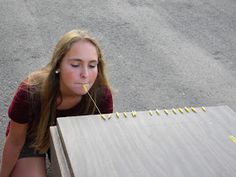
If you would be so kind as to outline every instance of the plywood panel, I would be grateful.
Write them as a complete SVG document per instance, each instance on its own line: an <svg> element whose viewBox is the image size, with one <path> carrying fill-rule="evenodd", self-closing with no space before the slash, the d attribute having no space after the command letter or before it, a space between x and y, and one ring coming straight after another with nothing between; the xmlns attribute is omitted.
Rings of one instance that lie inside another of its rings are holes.
<svg viewBox="0 0 236 177"><path fill-rule="evenodd" d="M119 119L113 114L110 120L103 121L99 115L61 118L58 119L58 128L63 146L65 150L68 163L72 170L72 175L80 177L121 177L125 176L136 177L153 177L160 176L164 177L187 176L195 177L214 176L234 177L236 173L236 145L229 138L230 134L236 136L236 115L228 106L219 106L217 107L207 107L206 113L200 108L196 108L197 113L190 111L190 113L184 112L182 115L179 111L175 114L169 110L167 116L162 109L159 117L154 111L152 117L147 111L137 112L135 119L129 112L127 119L122 115Z"/></svg>
<svg viewBox="0 0 236 177"><path fill-rule="evenodd" d="M64 150L62 146L60 138L58 133L57 128L56 126L52 126L51 128L50 126L50 149L51 155L52 173L53 177L71 177L71 172L74 170L70 170L68 166L67 159L66 161Z"/></svg>

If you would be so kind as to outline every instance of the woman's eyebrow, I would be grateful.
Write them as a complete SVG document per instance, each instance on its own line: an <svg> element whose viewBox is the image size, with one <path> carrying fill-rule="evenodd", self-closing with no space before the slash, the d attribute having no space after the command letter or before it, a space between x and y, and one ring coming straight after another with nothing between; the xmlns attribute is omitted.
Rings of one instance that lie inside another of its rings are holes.
<svg viewBox="0 0 236 177"><path fill-rule="evenodd" d="M69 60L72 61L70 60L75 61L82 61L82 59L78 58L68 58L68 60Z"/></svg>
<svg viewBox="0 0 236 177"><path fill-rule="evenodd" d="M82 59L78 58L71 58L67 59L69 60L72 61L70 60L75 61L84 61ZM91 60L88 61L90 62L97 62L99 61L95 59L91 59Z"/></svg>
<svg viewBox="0 0 236 177"><path fill-rule="evenodd" d="M98 60L91 60L88 62L93 63L98 63Z"/></svg>

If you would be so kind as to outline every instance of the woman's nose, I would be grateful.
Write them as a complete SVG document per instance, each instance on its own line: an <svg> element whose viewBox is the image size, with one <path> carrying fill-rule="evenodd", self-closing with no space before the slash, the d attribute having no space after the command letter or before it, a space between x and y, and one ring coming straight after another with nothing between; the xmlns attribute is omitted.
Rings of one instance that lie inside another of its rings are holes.
<svg viewBox="0 0 236 177"><path fill-rule="evenodd" d="M81 78L87 78L88 76L88 69L86 68L82 68L80 75Z"/></svg>

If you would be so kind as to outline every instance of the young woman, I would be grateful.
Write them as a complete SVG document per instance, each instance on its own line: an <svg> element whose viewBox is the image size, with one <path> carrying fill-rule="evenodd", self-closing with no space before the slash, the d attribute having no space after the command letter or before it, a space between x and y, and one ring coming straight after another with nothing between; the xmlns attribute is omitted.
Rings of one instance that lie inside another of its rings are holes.
<svg viewBox="0 0 236 177"><path fill-rule="evenodd" d="M87 90L95 101L101 113L111 113L113 109L112 95L105 75L104 66L104 59L100 47L94 38L90 36L87 32L79 30L72 30L64 35L59 41L55 48L52 58L49 64L38 71L31 73L20 85L8 110L8 114L10 118L5 145L3 151L0 177L46 177L45 155L49 150L49 127L56 124L56 118L60 117L80 115L95 114L99 113L89 96Z"/></svg>

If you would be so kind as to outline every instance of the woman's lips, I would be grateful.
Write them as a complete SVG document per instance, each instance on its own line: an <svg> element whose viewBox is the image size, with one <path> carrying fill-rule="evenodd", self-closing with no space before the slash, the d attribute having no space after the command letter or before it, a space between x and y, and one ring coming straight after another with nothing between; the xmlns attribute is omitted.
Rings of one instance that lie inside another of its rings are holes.
<svg viewBox="0 0 236 177"><path fill-rule="evenodd" d="M76 83L74 84L80 87L82 86L85 91L87 92L89 89L90 85L87 83Z"/></svg>

